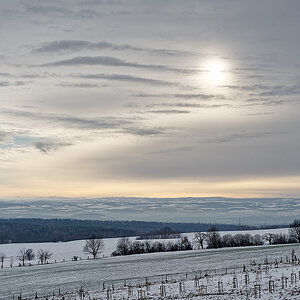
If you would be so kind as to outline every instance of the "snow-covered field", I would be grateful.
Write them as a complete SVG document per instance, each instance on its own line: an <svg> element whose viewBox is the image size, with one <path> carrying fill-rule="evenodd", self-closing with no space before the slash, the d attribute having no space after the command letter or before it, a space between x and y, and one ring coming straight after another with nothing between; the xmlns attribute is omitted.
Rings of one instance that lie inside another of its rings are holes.
<svg viewBox="0 0 300 300"><path fill-rule="evenodd" d="M269 262L282 258L284 263L287 255L289 258L293 248L296 252L296 255L300 257L300 245L296 244L290 245L265 246L242 248L226 248L214 250L200 250L177 252L145 254L120 257L109 257L115 246L118 239L105 239L105 245L104 258L93 260L81 260L76 262L70 260L74 255L86 257L82 251L84 241L77 241L65 243L19 244L0 245L0 250L11 256L15 256L20 248L46 249L53 252L53 263L43 266L36 265L29 267L19 267L9 268L7 264L0 272L0 299L12 299L13 295L17 296L21 292L23 297L34 297L36 292L40 295L58 294L59 288L62 293L78 291L82 285L84 290L90 292L89 297L100 299L107 299L108 294L112 293L112 299L127 299L128 295L128 285L132 285L132 295L129 299L138 299L138 292L151 295L152 299L166 299L173 296L177 299L184 299L189 294L194 294L194 299L203 299L203 296L197 296L201 291L195 287L194 276L200 276L199 285L207 285L207 293L216 293L218 286L218 282L222 281L223 292L233 294L215 295L206 295L204 299L247 299L245 295L240 295L241 290L245 292L246 288L243 284L245 274L241 272L245 264L250 271L250 260L254 260L258 263L268 258ZM266 274L265 270L258 276L256 271L249 273L249 290L254 288L254 284L261 284L263 299L300 299L300 296L284 295L300 289L299 265L280 264L278 268L272 267ZM284 289L280 288L282 275L289 277L289 283L293 272L297 275L297 282ZM270 277L274 278L276 290L272 295L266 290ZM233 290L233 271L237 275L238 287ZM183 284L186 291L179 294L179 281L184 278ZM253 235L270 232L270 230L249 232ZM161 282L167 274L168 283L161 288ZM150 291L146 291L145 283L147 276L147 282L151 282ZM287 232L287 229L272 230L272 233ZM162 297L160 295L161 289L165 289L167 294ZM206 272L211 276L203 278ZM255 297L249 292L248 298ZM219 275L225 273L227 268L228 275ZM191 239L194 234L187 234ZM252 266L254 271L259 266ZM137 288L139 283L142 288ZM62 259L67 262L61 263ZM238 232L228 232L234 234ZM74 295L69 299L74 299Z"/></svg>
<svg viewBox="0 0 300 300"><path fill-rule="evenodd" d="M183 277L175 279L164 278L160 283L151 283L147 281L142 284L134 285L128 285L118 288L111 286L96 292L87 292L82 289L66 297L66 299L81 299L82 295L91 299L189 299L199 300L203 299L218 300L233 299L253 299L278 300L282 299L289 300L293 300L300 299L300 290L299 277L300 265L285 264L271 264L260 266L260 270L257 266L253 266L250 270L245 272L239 271L230 274L226 273L218 274L213 273L208 275L204 274L195 275L194 278Z"/></svg>
<svg viewBox="0 0 300 300"><path fill-rule="evenodd" d="M52 243L23 243L7 244L0 244L0 252L4 252L6 254L7 258L4 263L4 267L9 267L12 256L13 258L13 265L16 266L20 263L16 258L20 249L25 248L32 248L36 254L39 249L48 250L53 253L52 258L48 261L53 262L71 261L73 256L77 256L83 259L87 259L88 255L83 252L84 240L79 240L77 241L66 242ZM222 236L226 234L234 235L238 233L244 234L249 233L252 235L258 234L262 235L271 232L275 234L284 233L288 233L288 228L281 228L279 229L275 229L244 231L221 231L220 234ZM105 245L104 251L102 252L100 256L109 257L116 248L118 238L107 238L109 239L104 239ZM189 240L192 241L195 233L185 233L184 236L188 236ZM37 259L32 261L32 264L37 264ZM129 238L133 241L137 238L134 237ZM170 240L159 239L161 242ZM154 240L150 240L153 242Z"/></svg>

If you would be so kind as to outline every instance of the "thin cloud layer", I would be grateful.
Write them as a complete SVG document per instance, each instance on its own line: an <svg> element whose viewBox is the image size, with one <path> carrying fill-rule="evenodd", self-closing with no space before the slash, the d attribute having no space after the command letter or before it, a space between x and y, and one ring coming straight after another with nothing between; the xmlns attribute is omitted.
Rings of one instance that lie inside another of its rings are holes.
<svg viewBox="0 0 300 300"><path fill-rule="evenodd" d="M41 67L46 66L46 67L69 66L79 66L83 65L92 66L102 66L121 67L125 67L141 69L159 71L167 71L184 73L188 73L195 72L195 70L173 68L168 66L163 65L147 64L143 64L134 62L130 62L119 58L107 56L94 56L96 57L88 56L80 56L72 58L58 61L51 62L40 65Z"/></svg>
<svg viewBox="0 0 300 300"><path fill-rule="evenodd" d="M127 82L140 83L154 85L175 85L175 83L173 82L169 82L164 80L147 78L139 76L137 76L126 74L117 74L113 73L111 74L103 73L99 73L97 74L80 74L74 75L74 77L78 77L84 79L101 79L109 81L121 81Z"/></svg>
<svg viewBox="0 0 300 300"><path fill-rule="evenodd" d="M168 55L168 56L172 55L176 56L187 55L193 55L192 52L176 50L162 49L158 49L144 48L126 44L116 44L109 42L92 42L81 40L62 40L58 41L53 41L37 48L33 50L34 52L41 53L71 52L86 50L107 50L124 51L147 52L159 55Z"/></svg>

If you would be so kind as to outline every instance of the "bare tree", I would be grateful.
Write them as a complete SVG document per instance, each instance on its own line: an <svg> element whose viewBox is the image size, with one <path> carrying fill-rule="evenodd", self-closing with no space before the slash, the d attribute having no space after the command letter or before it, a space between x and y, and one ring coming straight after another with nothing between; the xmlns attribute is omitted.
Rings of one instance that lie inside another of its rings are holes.
<svg viewBox="0 0 300 300"><path fill-rule="evenodd" d="M26 252L26 260L30 261L34 259L35 257L35 255L33 249L27 249Z"/></svg>
<svg viewBox="0 0 300 300"><path fill-rule="evenodd" d="M20 249L17 255L18 260L22 262L22 266L25 266L25 262L26 260L30 261L34 259L35 255L33 249L29 249L24 248Z"/></svg>
<svg viewBox="0 0 300 300"><path fill-rule="evenodd" d="M40 264L43 264L44 262L44 250L43 249L39 249L37 254Z"/></svg>
<svg viewBox="0 0 300 300"><path fill-rule="evenodd" d="M49 262L47 261L52 257L53 253L47 250L44 250L44 262L45 264Z"/></svg>
<svg viewBox="0 0 300 300"><path fill-rule="evenodd" d="M274 234L270 233L267 233L263 235L263 239L265 239L269 244L270 246L273 242Z"/></svg>
<svg viewBox="0 0 300 300"><path fill-rule="evenodd" d="M253 236L253 244L256 245L263 245L264 243L261 236L262 235L256 234Z"/></svg>
<svg viewBox="0 0 300 300"><path fill-rule="evenodd" d="M207 241L207 248L220 248L222 245L222 240L220 235L216 227L217 226L212 226L208 229L206 241Z"/></svg>
<svg viewBox="0 0 300 300"><path fill-rule="evenodd" d="M123 237L118 240L116 248L116 253L117 251L118 255L128 255L130 252L132 245L132 243L128 237Z"/></svg>
<svg viewBox="0 0 300 300"><path fill-rule="evenodd" d="M1 267L2 269L4 265L4 261L6 257L6 254L4 252L0 252L0 257Z"/></svg>
<svg viewBox="0 0 300 300"><path fill-rule="evenodd" d="M299 219L295 219L291 225L290 223L290 226L289 233L292 238L296 239L299 244L300 242L300 221Z"/></svg>
<svg viewBox="0 0 300 300"><path fill-rule="evenodd" d="M285 244L289 243L289 236L287 234L281 233L279 234L274 234L273 237L273 244Z"/></svg>
<svg viewBox="0 0 300 300"><path fill-rule="evenodd" d="M226 235L222 236L222 247L234 247L235 245L234 241L234 237L230 234L224 234Z"/></svg>
<svg viewBox="0 0 300 300"><path fill-rule="evenodd" d="M92 237L90 239L86 240L86 242L84 246L83 250L85 253L89 253L92 254L94 259L96 258L99 253L101 253L104 248L104 242L102 238L98 238Z"/></svg>
<svg viewBox="0 0 300 300"><path fill-rule="evenodd" d="M193 244L196 249L204 249L204 242L207 236L207 234L202 232L196 232L193 239Z"/></svg>
<svg viewBox="0 0 300 300"><path fill-rule="evenodd" d="M23 249L20 249L17 255L18 260L21 262L22 262L22 266L25 266L25 262L27 258L26 256L26 252L28 250L25 248L21 248Z"/></svg>
<svg viewBox="0 0 300 300"><path fill-rule="evenodd" d="M182 236L178 242L179 246L179 249L182 250L192 250L192 245L187 236Z"/></svg>
<svg viewBox="0 0 300 300"><path fill-rule="evenodd" d="M145 241L145 252L148 253L150 252L151 248L151 243L149 241Z"/></svg>
<svg viewBox="0 0 300 300"><path fill-rule="evenodd" d="M53 253L50 252L50 251L42 249L41 248L38 252L38 255L37 255L40 262L40 264L46 264L49 258L50 259L52 257Z"/></svg>

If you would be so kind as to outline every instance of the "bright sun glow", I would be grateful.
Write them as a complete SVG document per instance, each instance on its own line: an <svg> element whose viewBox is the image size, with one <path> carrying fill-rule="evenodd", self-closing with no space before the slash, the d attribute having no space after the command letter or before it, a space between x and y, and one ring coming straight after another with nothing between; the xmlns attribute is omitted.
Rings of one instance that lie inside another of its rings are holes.
<svg viewBox="0 0 300 300"><path fill-rule="evenodd" d="M228 74L225 62L218 60L212 60L214 61L209 61L205 67L205 68L207 71L209 81L214 84L221 84L228 80Z"/></svg>

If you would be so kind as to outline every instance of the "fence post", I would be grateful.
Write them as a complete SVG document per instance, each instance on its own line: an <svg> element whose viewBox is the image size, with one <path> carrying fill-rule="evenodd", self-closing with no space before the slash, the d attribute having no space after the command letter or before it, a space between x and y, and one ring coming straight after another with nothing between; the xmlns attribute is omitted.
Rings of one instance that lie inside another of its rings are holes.
<svg viewBox="0 0 300 300"><path fill-rule="evenodd" d="M274 280L269 280L269 293L274 293L275 287Z"/></svg>
<svg viewBox="0 0 300 300"><path fill-rule="evenodd" d="M220 293L218 294L223 293L223 284L222 280L219 280L218 283L218 293Z"/></svg>

